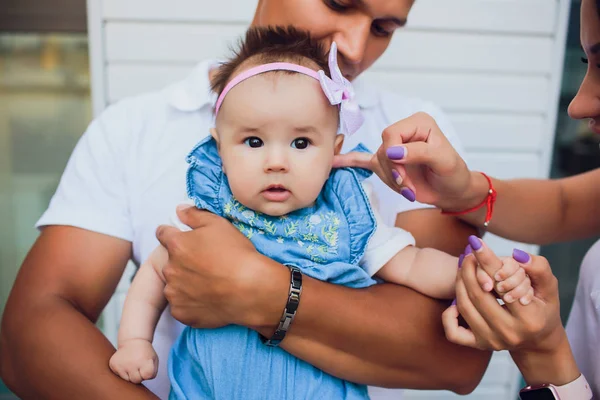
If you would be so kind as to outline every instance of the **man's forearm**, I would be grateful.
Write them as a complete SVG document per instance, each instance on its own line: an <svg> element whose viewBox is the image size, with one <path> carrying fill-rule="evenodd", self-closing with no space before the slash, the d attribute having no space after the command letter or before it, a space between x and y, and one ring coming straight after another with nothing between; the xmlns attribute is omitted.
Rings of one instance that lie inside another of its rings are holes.
<svg viewBox="0 0 600 400"><path fill-rule="evenodd" d="M109 358L114 352L113 346L92 323L74 308L71 303L57 297L52 297L33 305L21 308L22 315L4 316L0 354L2 358L0 371L9 388L23 399L125 399L130 398L141 399L145 398L152 399L157 398L144 387L126 382L112 373L108 365Z"/></svg>
<svg viewBox="0 0 600 400"><path fill-rule="evenodd" d="M433 300L401 286L384 284L362 289L353 289L321 282L305 276L300 306L296 318L282 345L287 351L335 376L352 381L379 386L426 389L448 389L460 393L472 391L482 377L491 354L451 344L446 340L441 322L441 314L448 304ZM258 329L265 336L271 335L275 326L264 326ZM271 321L279 318L283 305L271 316Z"/></svg>
<svg viewBox="0 0 600 400"><path fill-rule="evenodd" d="M439 209L428 208L398 213L395 225L410 232L414 236L417 248L433 248L445 252L454 256L458 256L463 253L468 242L467 240L470 235L477 234L477 228L452 216L442 215Z"/></svg>

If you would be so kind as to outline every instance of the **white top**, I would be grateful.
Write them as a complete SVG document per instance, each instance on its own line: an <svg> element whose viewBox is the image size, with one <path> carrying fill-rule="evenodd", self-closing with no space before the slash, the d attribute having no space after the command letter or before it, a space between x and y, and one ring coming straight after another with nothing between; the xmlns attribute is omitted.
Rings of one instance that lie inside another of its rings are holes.
<svg viewBox="0 0 600 400"><path fill-rule="evenodd" d="M185 176L187 168L185 157L196 143L208 135L214 121L212 111L215 97L209 90L208 70L215 62L207 61L197 65L186 79L159 91L123 100L109 107L93 121L75 148L47 211L41 217L35 226L56 225L69 225L113 236L132 242L134 262L139 265L158 244L154 234L157 226L168 221L176 205L185 201ZM359 79L355 84L357 98L365 117L365 122L359 131L345 140L344 149L351 149L361 142L375 152L381 143L381 133L388 126L419 111L432 115L449 140L463 156L459 140L448 120L433 103L403 97L368 86ZM168 350L183 327L165 312L157 328L154 344L160 359L158 377L146 384L162 398L168 397L168 381L166 373ZM427 206L409 202L389 188L375 176L369 178L380 203L379 207L384 223L394 225L396 213Z"/></svg>
<svg viewBox="0 0 600 400"><path fill-rule="evenodd" d="M600 398L600 267L600 240L590 249L582 262L579 279L572 308L566 328L568 337L578 366L590 385L595 398Z"/></svg>

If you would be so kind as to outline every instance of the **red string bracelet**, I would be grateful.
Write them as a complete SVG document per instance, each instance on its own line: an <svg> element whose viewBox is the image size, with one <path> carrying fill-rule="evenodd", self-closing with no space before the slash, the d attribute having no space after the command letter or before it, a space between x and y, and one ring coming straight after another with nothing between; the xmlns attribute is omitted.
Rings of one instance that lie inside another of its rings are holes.
<svg viewBox="0 0 600 400"><path fill-rule="evenodd" d="M467 214L475 211L483 207L483 206L487 206L486 217L485 216L484 226L487 227L492 217L494 204L497 196L497 192L493 186L491 179L484 173L480 172L486 179L488 181L489 187L488 193L485 199L479 204L472 208L463 211L453 212L442 211L442 214L447 215L454 215L454 216Z"/></svg>

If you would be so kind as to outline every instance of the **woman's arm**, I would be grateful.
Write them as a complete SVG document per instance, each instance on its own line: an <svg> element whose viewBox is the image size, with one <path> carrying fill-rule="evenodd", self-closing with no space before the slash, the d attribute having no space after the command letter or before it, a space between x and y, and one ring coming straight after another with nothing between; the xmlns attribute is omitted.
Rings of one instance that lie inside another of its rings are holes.
<svg viewBox="0 0 600 400"><path fill-rule="evenodd" d="M460 393L470 392L479 383L491 354L450 344L444 336L440 315L447 304L430 299L406 288L390 284L377 285L366 289L354 289L322 282L305 277L299 310L289 333L281 344L287 351L336 376L360 382L397 387L448 389ZM163 272L167 283L165 290L174 317L184 323L196 327L211 327L235 324L251 327L268 337L275 330L287 300L290 278L289 269L258 253L247 239L227 221L210 213L190 208L177 213L183 223L194 229L188 233L166 226L159 227L157 237L169 252L169 263Z"/></svg>
<svg viewBox="0 0 600 400"><path fill-rule="evenodd" d="M401 193L412 192L418 201L449 211L462 211L481 203L487 195L489 188L487 180L479 173L470 171L464 161L454 149L433 119L428 114L418 113L387 128L382 135L383 143L374 156L363 153L352 153L336 156L333 164L337 167L359 167L371 169L392 188ZM492 180L498 194L492 219L488 231L513 240L540 244L591 236L600 232L600 219L598 215L600 196L600 169L560 180ZM485 207L477 212L461 216L463 220L482 228L485 217Z"/></svg>
<svg viewBox="0 0 600 400"><path fill-rule="evenodd" d="M530 179L508 180L492 180L497 196L493 216L488 228L490 232L515 241L542 244L588 237L600 233L600 168L586 173L567 178L552 180L534 180ZM461 210L467 209L480 202L486 197L489 185L481 173L471 172L471 184L463 197L448 203L448 209ZM477 226L482 226L486 212L485 207L476 212L460 216L464 221Z"/></svg>
<svg viewBox="0 0 600 400"><path fill-rule="evenodd" d="M64 399L155 398L146 388L125 382L110 371L108 362L115 349L94 324L115 289L131 253L131 244L127 241L77 228L64 226L51 226L45 228L29 253L20 270L4 311L0 340L0 375L9 388L23 399Z"/></svg>

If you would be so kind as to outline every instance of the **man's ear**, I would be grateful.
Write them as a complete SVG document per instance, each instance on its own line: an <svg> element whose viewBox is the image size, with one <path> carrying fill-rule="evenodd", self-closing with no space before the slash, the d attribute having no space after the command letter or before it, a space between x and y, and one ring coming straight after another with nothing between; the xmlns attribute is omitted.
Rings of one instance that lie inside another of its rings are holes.
<svg viewBox="0 0 600 400"><path fill-rule="evenodd" d="M217 149L220 150L220 144L218 134L216 128L215 129L214 127L209 130L211 135L216 142L217 145ZM221 167L224 174L226 174L225 166L223 164L221 160Z"/></svg>
<svg viewBox="0 0 600 400"><path fill-rule="evenodd" d="M335 139L334 148L334 154L336 155L340 154L344 142L344 138L345 138L343 134L338 134Z"/></svg>

